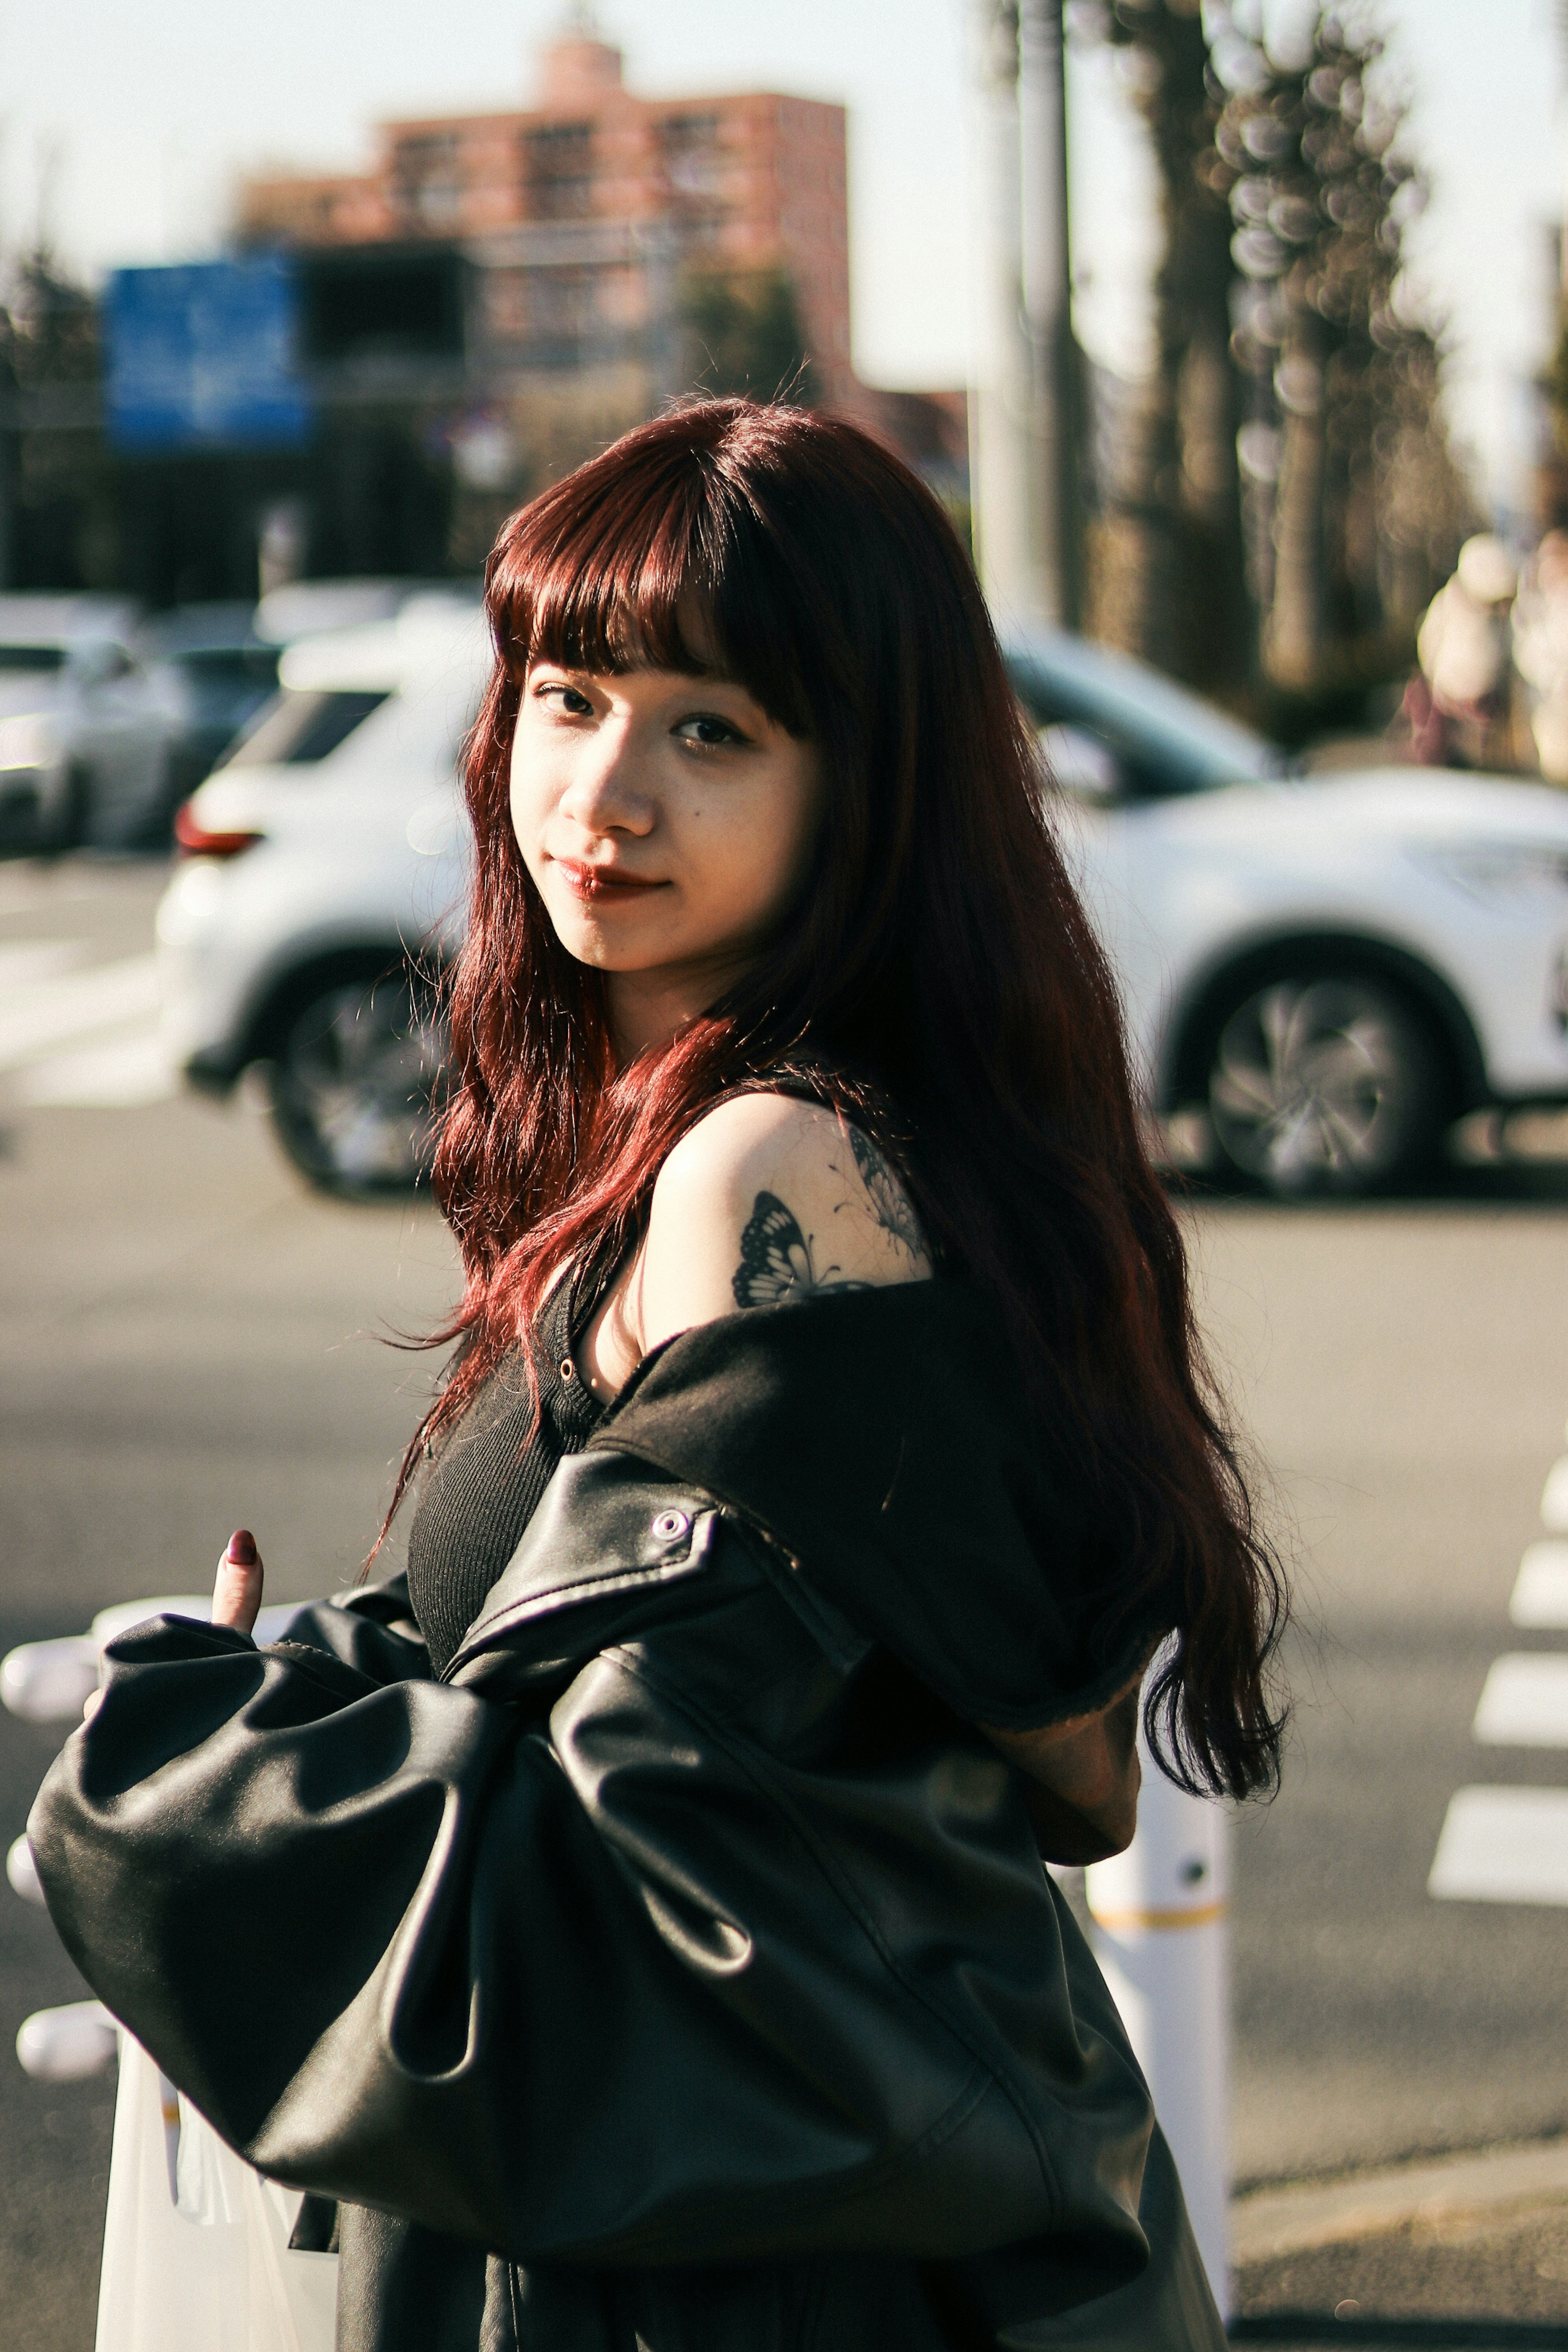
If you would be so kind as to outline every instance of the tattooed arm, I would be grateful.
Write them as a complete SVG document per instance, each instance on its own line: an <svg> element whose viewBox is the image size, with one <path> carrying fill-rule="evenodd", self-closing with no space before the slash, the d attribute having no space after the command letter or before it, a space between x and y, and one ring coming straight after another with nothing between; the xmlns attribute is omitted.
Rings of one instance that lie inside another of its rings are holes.
<svg viewBox="0 0 1568 2352"><path fill-rule="evenodd" d="M614 1393L647 1351L675 1333L721 1315L795 1301L833 1287L867 1287L929 1278L932 1266L919 1221L896 1175L868 1139L819 1107L776 1095L738 1097L714 1109L673 1150L656 1184L647 1240L584 1338L583 1369L598 1394Z"/></svg>

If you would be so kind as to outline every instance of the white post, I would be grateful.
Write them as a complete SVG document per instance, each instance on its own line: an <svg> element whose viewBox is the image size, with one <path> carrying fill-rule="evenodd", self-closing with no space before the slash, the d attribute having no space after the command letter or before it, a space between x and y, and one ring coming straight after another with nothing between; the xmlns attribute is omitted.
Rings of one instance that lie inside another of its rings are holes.
<svg viewBox="0 0 1568 2352"><path fill-rule="evenodd" d="M1173 2154L1198 2245L1223 2319L1230 2315L1228 2213L1229 1968L1227 1823L1221 1805L1181 1791L1154 1767L1141 1741L1144 1777L1137 1833L1129 1851L1086 1871L1086 1900L1095 1924L1095 1951L1150 2087L1156 2114Z"/></svg>

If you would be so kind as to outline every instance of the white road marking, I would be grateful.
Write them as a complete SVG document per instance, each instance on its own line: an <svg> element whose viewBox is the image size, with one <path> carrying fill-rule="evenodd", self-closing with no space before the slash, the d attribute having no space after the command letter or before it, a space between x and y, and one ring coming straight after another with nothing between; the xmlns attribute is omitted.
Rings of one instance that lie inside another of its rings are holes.
<svg viewBox="0 0 1568 2352"><path fill-rule="evenodd" d="M1474 1720L1473 1736L1481 1744L1568 1748L1568 1654L1512 1654L1496 1659L1489 1673Z"/></svg>
<svg viewBox="0 0 1568 2352"><path fill-rule="evenodd" d="M16 1090L24 1101L39 1107L135 1108L167 1099L179 1091L178 1080L158 1033L153 1031L35 1064L19 1074Z"/></svg>
<svg viewBox="0 0 1568 2352"><path fill-rule="evenodd" d="M1436 1898L1568 1906L1568 1790L1474 1786L1459 1789L1450 1801L1428 1882L1428 1893Z"/></svg>
<svg viewBox="0 0 1568 2352"><path fill-rule="evenodd" d="M150 953L66 976L17 993L0 1008L0 1070L16 1069L40 1059L57 1046L135 1025L145 1034L156 1015L159 1000L155 958Z"/></svg>
<svg viewBox="0 0 1568 2352"><path fill-rule="evenodd" d="M1568 1629L1568 1541L1542 1541L1529 1546L1523 1554L1510 1605L1510 1619L1517 1627L1537 1629Z"/></svg>
<svg viewBox="0 0 1568 2352"><path fill-rule="evenodd" d="M108 868L75 864L68 868L32 867L9 860L0 873L0 919L36 913L41 908L80 904L100 899L121 886L111 866Z"/></svg>
<svg viewBox="0 0 1568 2352"><path fill-rule="evenodd" d="M87 942L69 939L42 939L0 947L0 1010L12 1013L23 998L85 961Z"/></svg>
<svg viewBox="0 0 1568 2352"><path fill-rule="evenodd" d="M1568 1456L1554 1464L1547 1477L1541 1505L1542 1524L1550 1534L1568 1536Z"/></svg>
<svg viewBox="0 0 1568 2352"><path fill-rule="evenodd" d="M130 1108L163 1100L178 1091L178 1082L157 1033L158 993L155 961L150 953L80 970L90 946L82 940L51 939L0 945L0 1072L13 1073L12 1097L38 1106Z"/></svg>
<svg viewBox="0 0 1568 2352"><path fill-rule="evenodd" d="M1428 1880L1428 1893L1436 1898L1568 1905L1568 1790L1487 1786L1460 1789L1451 1800ZM1489 1745L1568 1748L1568 1652L1510 1653L1495 1660L1489 1671L1473 1723L1473 1738ZM1568 1629L1568 1539L1533 1542L1523 1553L1510 1605L1510 1622L1523 1629ZM1550 1538L1568 1538L1568 1461L1567 1455L1552 1465L1542 1495L1541 1517Z"/></svg>

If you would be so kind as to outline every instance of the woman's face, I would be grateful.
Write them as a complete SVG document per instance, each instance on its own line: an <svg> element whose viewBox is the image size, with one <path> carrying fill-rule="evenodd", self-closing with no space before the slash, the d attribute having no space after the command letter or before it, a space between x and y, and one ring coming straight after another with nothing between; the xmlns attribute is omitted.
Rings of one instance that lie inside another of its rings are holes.
<svg viewBox="0 0 1568 2352"><path fill-rule="evenodd" d="M690 1019L746 969L795 903L808 868L819 818L822 788L814 746L785 732L734 682L654 669L594 674L541 660L530 667L523 687L510 767L510 809L520 849L561 941L576 959L605 972L612 1026L623 1049L633 1053Z"/></svg>

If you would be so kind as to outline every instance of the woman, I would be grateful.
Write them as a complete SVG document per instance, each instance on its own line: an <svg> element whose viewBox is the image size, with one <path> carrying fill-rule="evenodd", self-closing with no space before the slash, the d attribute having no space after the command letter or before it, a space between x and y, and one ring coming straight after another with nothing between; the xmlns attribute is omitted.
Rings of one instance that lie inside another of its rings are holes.
<svg viewBox="0 0 1568 2352"><path fill-rule="evenodd" d="M30 1830L56 1920L91 1982L225 2137L267 2173L341 2203L341 2345L705 2352L1047 2344L1220 2346L1172 2168L1111 2003L1039 1856L1091 1860L1131 1836L1140 1684L1155 1752L1185 1782L1242 1796L1272 1776L1280 1732L1263 1682L1282 1601L1197 1366L1179 1235L1142 1150L1111 985L1044 820L1035 757L963 550L925 490L847 424L728 401L688 407L637 430L510 520L488 574L498 662L468 760L476 862L469 929L449 991L455 1071L435 1176L468 1273L452 1366L403 1468L418 1488L406 1579L301 1614L283 1644L252 1645L261 1571L245 1538L220 1566L212 1627L163 1619L113 1644L102 1704L46 1783Z"/></svg>

